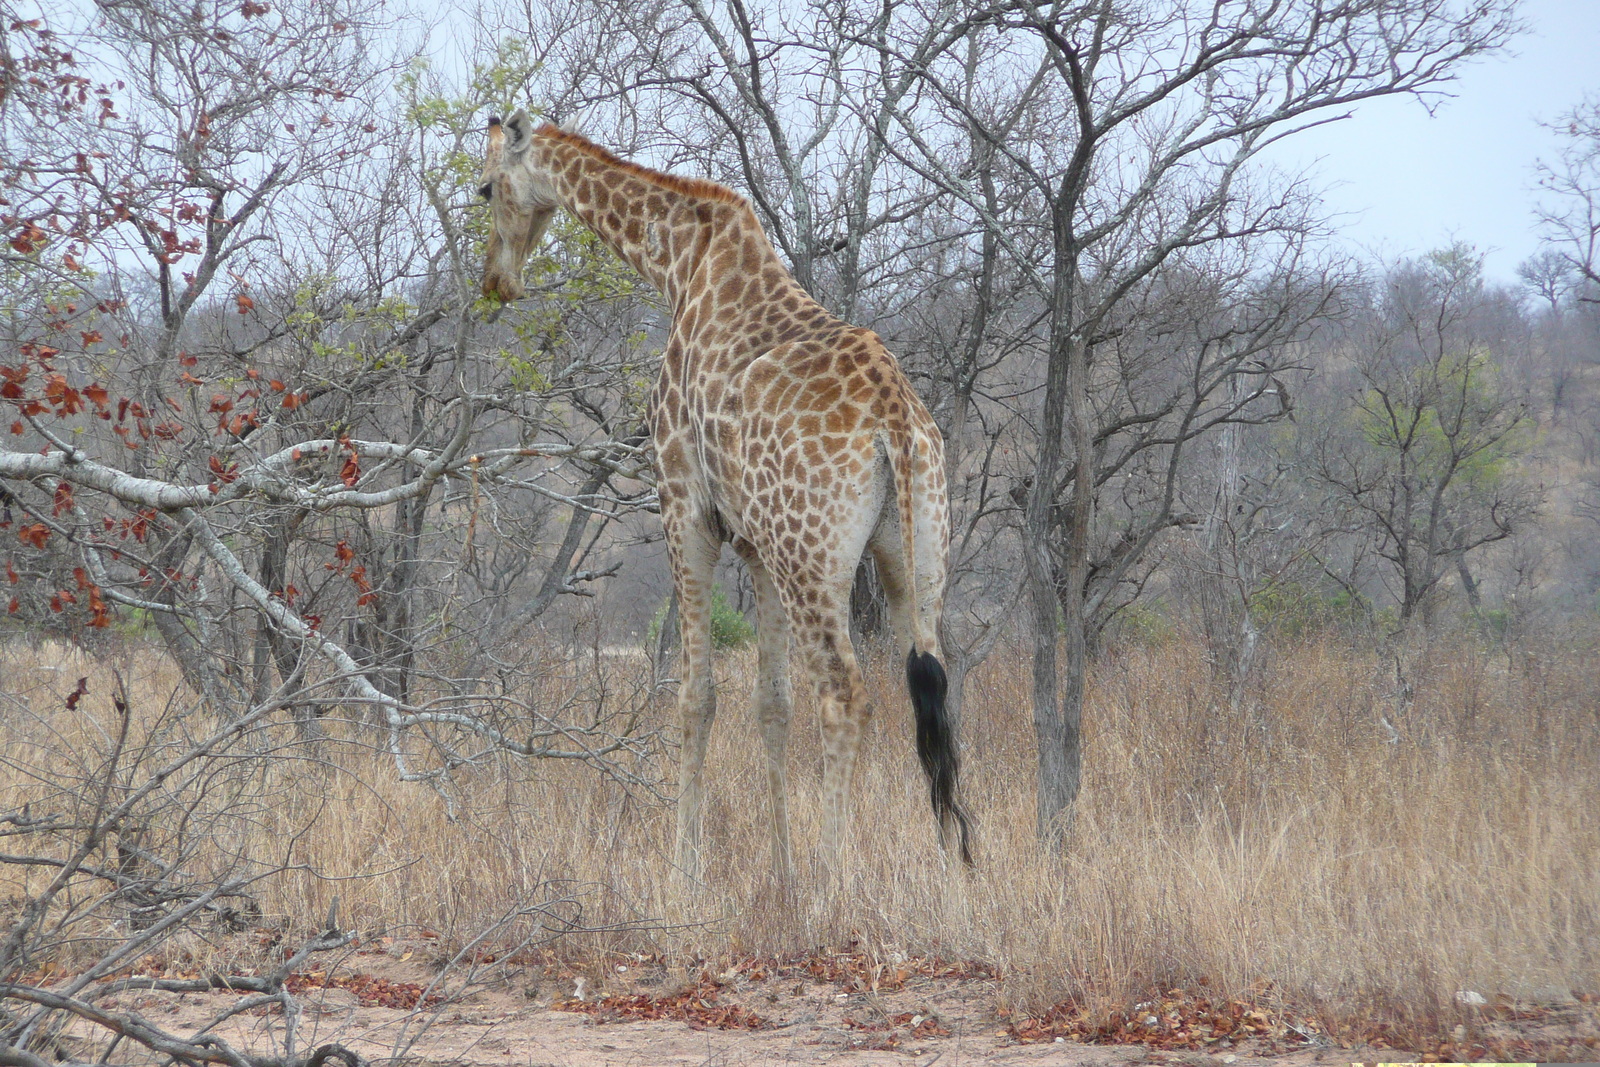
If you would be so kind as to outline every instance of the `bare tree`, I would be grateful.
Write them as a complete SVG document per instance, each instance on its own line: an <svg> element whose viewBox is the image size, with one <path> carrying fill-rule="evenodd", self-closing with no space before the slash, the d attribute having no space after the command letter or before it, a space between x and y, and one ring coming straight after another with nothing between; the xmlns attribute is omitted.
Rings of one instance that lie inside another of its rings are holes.
<svg viewBox="0 0 1600 1067"><path fill-rule="evenodd" d="M899 127L919 149L919 165L1008 242L1044 227L1050 252L1034 267L1046 313L1046 374L1034 424L1038 442L1024 525L1024 557L1034 617L1034 713L1040 742L1039 830L1047 839L1057 836L1079 786L1082 685L1097 615L1176 516L1176 484L1166 481L1097 567L1095 549L1103 487L1137 460L1156 458L1140 439L1161 445L1169 471L1183 441L1237 419L1269 419L1287 409L1273 376L1281 346L1319 303L1317 270L1307 272L1299 250L1316 230L1316 207L1302 186L1275 187L1252 180L1252 164L1272 143L1310 125L1338 118L1364 98L1425 91L1448 79L1461 61L1499 47L1516 28L1512 4L1309 3L1263 11L1253 4L1216 3L1200 18L1184 8L1097 0L1079 4L1005 3L982 9L963 24L967 33L1006 34L1014 60L1001 78L1039 99L1040 127L1068 131L1064 138L1027 138L1025 128L981 127L998 160L1032 188L1032 218L987 215L973 177L942 164L950 155L927 136L922 116L902 111ZM1108 356L1134 321L1128 309L1173 288L1185 262L1238 249L1253 241L1251 256L1274 282L1237 285L1221 305L1246 325L1192 332L1196 389L1105 423L1096 418L1096 398L1115 394ZM941 106L958 110L962 127L983 123L984 116L964 108L948 68L929 65L925 80ZM1058 674L1057 635L1065 630L1065 687ZM1283 313L1267 313L1259 296L1277 293ZM1154 429L1170 413L1179 413L1178 431ZM1239 375L1249 384L1236 394L1225 386ZM1131 433L1130 445L1119 448L1111 438Z"/></svg>
<svg viewBox="0 0 1600 1067"><path fill-rule="evenodd" d="M1351 520L1349 526L1373 537L1378 555L1388 563L1402 622L1429 618L1439 582L1453 570L1472 608L1480 599L1468 558L1479 548L1514 535L1535 514L1541 495L1515 470L1515 461L1531 444L1531 419L1522 402L1501 381L1493 350L1474 315L1486 298L1479 255L1460 245L1391 271L1375 319L1357 336L1350 417L1334 416L1318 440L1313 473Z"/></svg>
<svg viewBox="0 0 1600 1067"><path fill-rule="evenodd" d="M1565 139L1558 161L1538 163L1539 186L1549 194L1536 211L1546 241L1565 267L1583 279L1588 288L1579 298L1590 302L1600 299L1592 289L1600 286L1600 99L1588 99L1572 108L1551 127Z"/></svg>
<svg viewBox="0 0 1600 1067"><path fill-rule="evenodd" d="M192 688L215 712L235 717L297 678L283 703L308 718L342 700L370 709L403 776L432 780L487 748L587 761L616 774L649 742L631 736L634 710L620 706L578 723L527 704L526 683L539 665L526 646L527 627L556 601L616 572L598 541L610 521L654 505L640 431L643 305L614 262L582 249L539 263L555 296L489 322L477 307L472 246L482 228L461 143L518 58L497 57L466 90L451 93L377 42L392 27L372 5L186 5L138 0L107 6L81 28L30 28L8 72L53 65L58 81L10 77L0 124L6 142L8 346L0 387L13 447L0 451L5 526L19 535L7 560L9 615L90 635L129 615L156 628ZM310 685L339 677L339 692Z"/></svg>
<svg viewBox="0 0 1600 1067"><path fill-rule="evenodd" d="M547 685L561 652L542 647L538 628L550 612L616 573L611 526L655 505L639 428L649 308L614 262L575 242L535 264L535 299L494 317L479 306L475 245L485 230L463 144L527 57L491 55L467 85L453 85L417 66L382 4L117 2L45 22L0 5L8 30L0 60L0 413L0 638L48 631L105 654L153 632L186 683L164 708L79 686L62 711L29 701L9 674L0 697L7 779L23 782L24 803L0 814L0 865L17 876L0 949L0 1061L27 1067L145 1054L189 1066L294 1067L355 1058L334 1047L307 1048L289 978L315 953L341 952L354 941L336 912L304 922L305 938L257 973L125 978L132 963L181 937L257 924L257 886L296 868L287 848L261 856L228 835L262 804L261 781L287 767L324 774L331 748L348 740L386 756L398 777L434 788L454 815L454 771L501 756L576 762L644 797L655 794L655 733L640 719L649 693L602 679ZM240 990L199 1032L178 1033L110 1000L124 988ZM519 908L523 928L575 929L561 894L539 884ZM234 1014L277 1010L270 1046L244 1049L215 1031ZM65 961L71 978L43 981L40 967Z"/></svg>

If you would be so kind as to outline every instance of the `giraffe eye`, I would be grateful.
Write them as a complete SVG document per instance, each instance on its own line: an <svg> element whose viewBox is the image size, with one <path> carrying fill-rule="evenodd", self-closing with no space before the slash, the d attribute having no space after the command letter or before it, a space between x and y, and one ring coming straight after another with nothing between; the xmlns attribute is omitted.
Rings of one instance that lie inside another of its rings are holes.
<svg viewBox="0 0 1600 1067"><path fill-rule="evenodd" d="M483 199L488 200L491 198L492 188L492 183L484 183L479 189L479 194Z"/></svg>

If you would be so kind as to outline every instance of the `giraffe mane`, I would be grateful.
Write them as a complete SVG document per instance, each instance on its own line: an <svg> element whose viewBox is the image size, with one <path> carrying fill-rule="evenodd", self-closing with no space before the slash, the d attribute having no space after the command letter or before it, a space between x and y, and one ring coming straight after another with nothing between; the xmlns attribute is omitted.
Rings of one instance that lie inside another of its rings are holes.
<svg viewBox="0 0 1600 1067"><path fill-rule="evenodd" d="M578 132L546 122L536 134L575 147L606 164L642 178L656 185L677 193L713 201L747 205L745 198L728 187L707 179L687 178L658 171L621 158Z"/></svg>

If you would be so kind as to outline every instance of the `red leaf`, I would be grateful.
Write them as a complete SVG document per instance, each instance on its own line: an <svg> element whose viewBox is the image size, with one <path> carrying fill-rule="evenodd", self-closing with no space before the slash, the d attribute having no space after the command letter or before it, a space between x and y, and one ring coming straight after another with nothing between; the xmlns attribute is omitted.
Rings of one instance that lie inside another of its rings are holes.
<svg viewBox="0 0 1600 1067"><path fill-rule="evenodd" d="M70 510L73 506L73 494L71 484L62 482L57 485L54 493L53 506L53 515L59 516L63 511Z"/></svg>
<svg viewBox="0 0 1600 1067"><path fill-rule="evenodd" d="M20 578L13 566L12 562L8 560L6 566L6 574L8 581L12 584L16 584L20 582Z"/></svg>
<svg viewBox="0 0 1600 1067"><path fill-rule="evenodd" d="M231 464L225 468L221 462L216 456L211 456L209 462L209 468L224 485L238 478L238 464Z"/></svg>
<svg viewBox="0 0 1600 1067"><path fill-rule="evenodd" d="M51 533L50 529L43 523L37 523L22 527L18 531L18 537L25 543L30 544L37 549L43 549Z"/></svg>
<svg viewBox="0 0 1600 1067"><path fill-rule="evenodd" d="M375 593L371 592L371 583L367 580L365 566L360 566L351 571L349 578L357 587L360 592L357 601L357 606L364 606L375 599Z"/></svg>
<svg viewBox="0 0 1600 1067"><path fill-rule="evenodd" d="M180 375L179 382L183 384L198 385L204 385L204 380L197 377L186 371Z"/></svg>
<svg viewBox="0 0 1600 1067"><path fill-rule="evenodd" d="M273 379L268 382L271 389L276 392L284 392L287 386L280 380Z"/></svg>
<svg viewBox="0 0 1600 1067"><path fill-rule="evenodd" d="M109 395L104 386L97 383L92 383L84 388L83 393L99 410L106 410L109 402Z"/></svg>
<svg viewBox="0 0 1600 1067"><path fill-rule="evenodd" d="M352 450L341 471L341 481L348 487L354 487L360 479L360 466L356 455Z"/></svg>
<svg viewBox="0 0 1600 1067"><path fill-rule="evenodd" d="M87 695L88 690L87 677L79 677L76 688L66 699L66 707L70 710L74 710L83 696Z"/></svg>
<svg viewBox="0 0 1600 1067"><path fill-rule="evenodd" d="M197 363L197 357L180 351L178 359L180 365L187 367L194 367Z"/></svg>
<svg viewBox="0 0 1600 1067"><path fill-rule="evenodd" d="M83 409L80 392L68 385L63 375L53 374L48 377L45 392L46 397L57 410L57 414L65 416Z"/></svg>
<svg viewBox="0 0 1600 1067"><path fill-rule="evenodd" d="M247 295L241 293L236 295L237 310L240 315L246 315L254 306L253 300Z"/></svg>
<svg viewBox="0 0 1600 1067"><path fill-rule="evenodd" d="M24 423L20 420L16 420L11 425L10 430L13 435L21 435L25 429Z"/></svg>
<svg viewBox="0 0 1600 1067"><path fill-rule="evenodd" d="M9 602L8 609L8 614L16 614L20 609L20 604L17 598L13 597Z"/></svg>
<svg viewBox="0 0 1600 1067"><path fill-rule="evenodd" d="M18 252L25 255L30 253L47 243L48 237L44 230L30 222L26 224L10 242L11 247Z"/></svg>

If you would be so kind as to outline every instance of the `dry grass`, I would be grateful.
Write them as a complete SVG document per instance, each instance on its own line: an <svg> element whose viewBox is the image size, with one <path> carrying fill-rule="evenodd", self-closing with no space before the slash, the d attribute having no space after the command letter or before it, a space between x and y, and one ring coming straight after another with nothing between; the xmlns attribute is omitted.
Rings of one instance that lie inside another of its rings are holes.
<svg viewBox="0 0 1600 1067"><path fill-rule="evenodd" d="M568 952L600 967L609 951L657 951L686 957L794 951L857 941L870 952L918 952L984 959L1001 965L1007 997L1035 1008L1070 995L1111 1000L1162 984L1208 983L1220 992L1264 990L1345 1021L1375 1012L1437 1026L1457 990L1521 994L1600 987L1600 701L1593 637L1495 655L1465 640L1409 655L1414 704L1400 705L1392 660L1327 642L1286 650L1234 712L1188 641L1108 654L1094 676L1086 719L1086 780L1065 860L1042 856L1033 839L1033 749L1024 657L999 655L971 678L966 729L966 793L980 824L980 870L970 877L947 869L937 849L898 678L880 671L871 680L881 709L858 782L853 865L841 894L817 890L810 866L818 833L820 757L813 716L803 702L793 734L791 784L801 891L787 896L770 879L759 743L745 706L754 660L743 652L723 659L722 708L708 767L708 890L679 899L669 876L672 810L573 766L492 760L458 775L452 797L399 781L364 726L338 723L315 745L278 726L279 752L251 786L261 798L229 817L217 854L299 866L260 887L266 914L309 923L340 893L344 918L366 930L429 927L459 945L512 910L558 891L580 901L590 924L645 922L646 929L571 938ZM8 759L0 768L0 810L62 779L29 780L18 767L90 766L109 719L109 669L61 650L0 647ZM174 672L151 651L122 661L141 716L153 724L178 685ZM73 713L61 705L80 672L91 676L91 693ZM15 868L5 868L0 894L25 890ZM1380 715L1397 725L1401 740L1388 744Z"/></svg>

